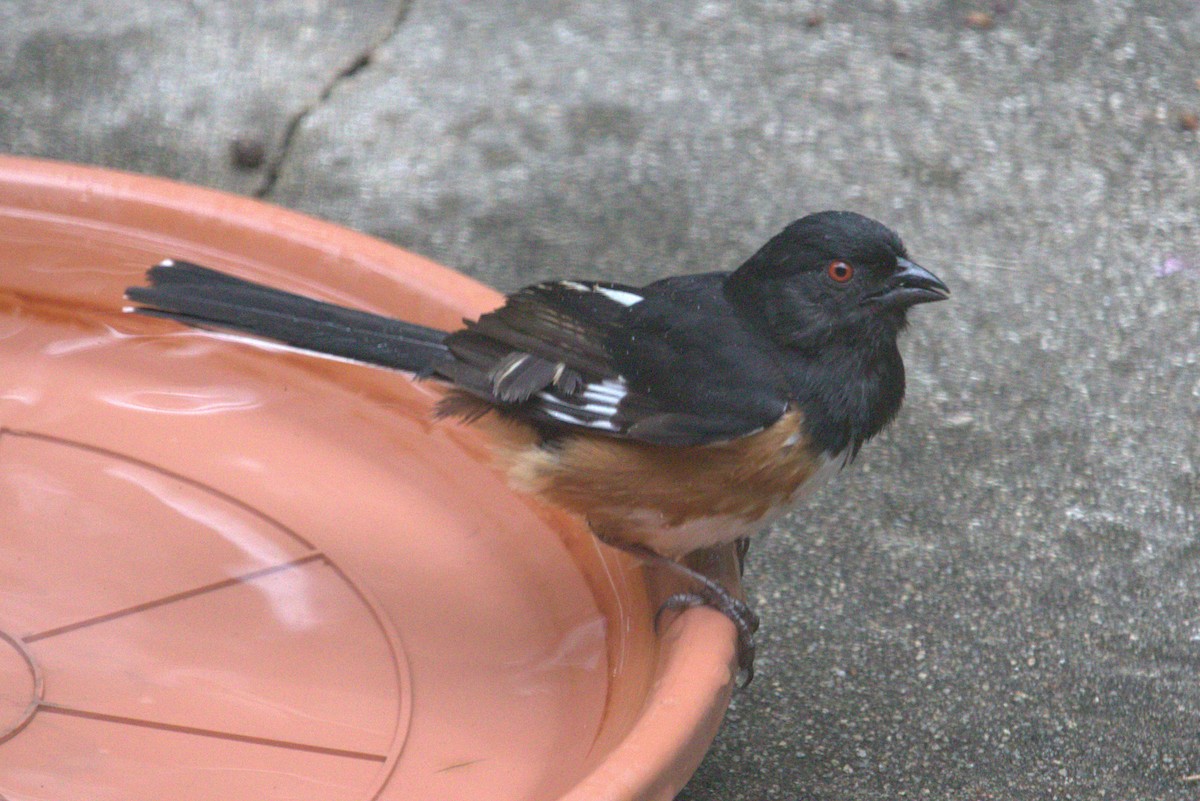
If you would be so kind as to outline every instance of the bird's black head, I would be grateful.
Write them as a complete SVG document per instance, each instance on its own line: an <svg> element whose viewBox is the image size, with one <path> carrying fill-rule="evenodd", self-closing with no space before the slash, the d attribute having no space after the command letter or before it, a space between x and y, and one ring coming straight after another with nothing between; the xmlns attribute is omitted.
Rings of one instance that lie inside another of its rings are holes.
<svg viewBox="0 0 1200 801"><path fill-rule="evenodd" d="M782 345L821 347L830 339L892 341L905 324L907 309L916 304L946 299L950 291L938 278L909 260L901 239L883 224L854 212L826 211L800 218L774 237L727 279L726 291L731 301Z"/></svg>
<svg viewBox="0 0 1200 801"><path fill-rule="evenodd" d="M807 216L789 225L725 280L725 293L751 328L761 331L785 350L779 364L794 400L800 404L812 442L829 454L853 453L892 419L901 405L905 387L904 367L896 341L911 305L946 299L950 292L938 278L909 260L900 238L884 225L856 213L827 211Z"/></svg>

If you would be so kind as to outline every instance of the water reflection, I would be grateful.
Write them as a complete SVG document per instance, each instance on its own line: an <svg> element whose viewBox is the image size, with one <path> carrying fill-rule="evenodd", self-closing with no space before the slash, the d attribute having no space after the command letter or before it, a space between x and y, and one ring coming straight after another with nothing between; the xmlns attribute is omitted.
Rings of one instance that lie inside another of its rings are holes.
<svg viewBox="0 0 1200 801"><path fill-rule="evenodd" d="M97 397L106 403L128 410L179 415L196 415L254 409L261 404L261 399L255 391L247 388L228 385L207 385L169 389L138 389L120 392L109 391L97 393Z"/></svg>
<svg viewBox="0 0 1200 801"><path fill-rule="evenodd" d="M293 558L292 553L264 535L262 521L247 516L245 512L222 503L215 503L192 486L138 466L115 462L105 468L105 474L134 485L183 517L197 523L236 547L248 557L248 566L229 565L226 569L229 576L241 575L248 569L284 564ZM310 583L305 571L289 570L281 573L272 582L255 582L251 584L270 606L278 623L290 630L297 631L318 626L321 614L313 607Z"/></svg>

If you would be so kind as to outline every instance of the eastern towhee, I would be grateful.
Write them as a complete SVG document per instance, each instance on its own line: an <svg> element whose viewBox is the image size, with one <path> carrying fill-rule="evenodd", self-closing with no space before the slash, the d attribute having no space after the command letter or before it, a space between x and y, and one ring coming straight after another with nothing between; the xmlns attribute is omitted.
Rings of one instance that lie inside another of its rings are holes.
<svg viewBox="0 0 1200 801"><path fill-rule="evenodd" d="M149 286L128 289L137 311L198 326L233 329L307 350L414 373L449 385L436 413L471 421L495 411L497 452L513 484L584 517L601 540L686 573L698 584L695 592L674 596L667 605L711 604L729 616L739 628L740 666L752 676L754 613L717 583L675 561L695 549L746 539L788 509L818 476L841 468L897 414L905 391L905 372L896 341L912 305L948 298L949 290L936 276L909 260L901 239L884 225L856 213L828 211L794 221L734 271L669 277L641 287L598 281L564 280L531 285L508 296L503 306L451 333L284 292L189 263L167 260L148 271Z"/></svg>

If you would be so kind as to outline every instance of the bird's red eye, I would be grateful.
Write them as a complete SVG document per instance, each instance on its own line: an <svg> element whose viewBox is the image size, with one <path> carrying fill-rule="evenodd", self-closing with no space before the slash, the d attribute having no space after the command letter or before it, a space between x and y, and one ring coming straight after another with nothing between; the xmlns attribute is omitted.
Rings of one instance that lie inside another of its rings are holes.
<svg viewBox="0 0 1200 801"><path fill-rule="evenodd" d="M846 283L852 279L854 272L853 267L845 261L835 260L830 263L827 268L827 275L834 281L840 283Z"/></svg>

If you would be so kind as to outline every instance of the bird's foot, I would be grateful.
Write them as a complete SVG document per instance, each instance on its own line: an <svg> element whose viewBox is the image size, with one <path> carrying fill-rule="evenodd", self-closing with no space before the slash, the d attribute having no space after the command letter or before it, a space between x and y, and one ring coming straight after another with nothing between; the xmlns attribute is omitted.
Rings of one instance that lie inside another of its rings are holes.
<svg viewBox="0 0 1200 801"><path fill-rule="evenodd" d="M743 601L733 596L720 584L711 581L711 584L702 584L700 591L676 593L667 598L660 607L655 618L656 628L664 612L704 605L712 607L730 619L736 627L738 638L737 654L739 673L744 676L739 685L743 689L753 681L756 650L754 636L759 626L759 616Z"/></svg>
<svg viewBox="0 0 1200 801"><path fill-rule="evenodd" d="M705 574L644 546L600 538L605 542L638 558L664 567L694 583L694 590L673 594L664 601L655 616L655 625L657 629L665 612L700 606L710 606L728 617L734 623L738 637L738 651L737 655L739 672L744 677L739 686L743 688L748 686L754 677L754 662L756 651L754 636L759 627L759 618L746 602L736 597L719 582Z"/></svg>

